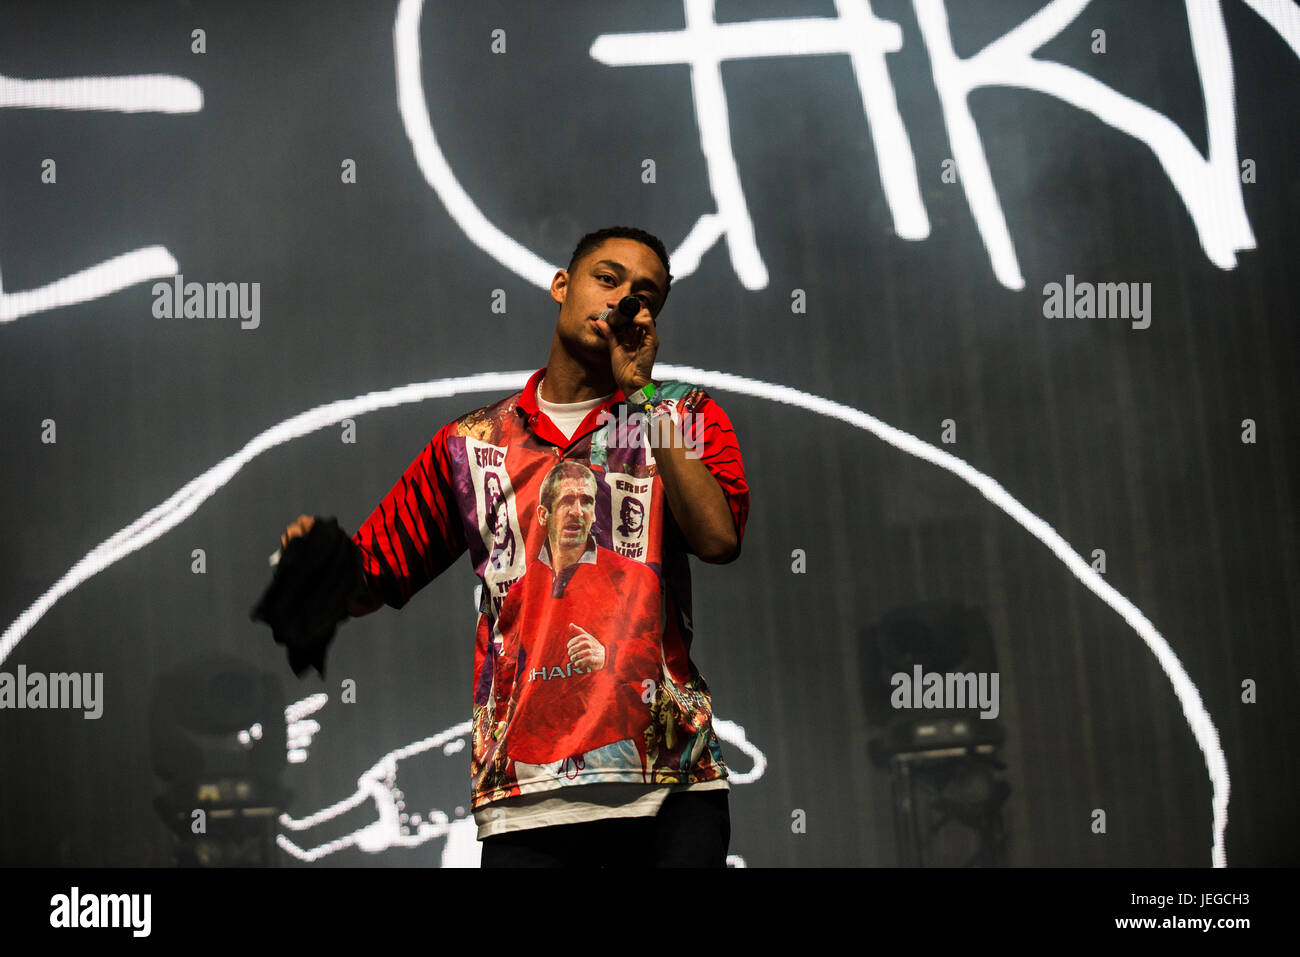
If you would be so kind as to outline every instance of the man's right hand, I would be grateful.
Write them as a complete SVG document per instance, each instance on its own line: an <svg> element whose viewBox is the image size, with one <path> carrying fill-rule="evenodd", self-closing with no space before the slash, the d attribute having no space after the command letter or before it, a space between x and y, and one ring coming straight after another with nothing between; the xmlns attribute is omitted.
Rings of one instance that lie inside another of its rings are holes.
<svg viewBox="0 0 1300 957"><path fill-rule="evenodd" d="M607 657L605 648L594 635L574 623L570 622L569 627L570 638L567 644L567 649L572 665L594 671L605 668Z"/></svg>
<svg viewBox="0 0 1300 957"><path fill-rule="evenodd" d="M281 538L281 548L284 549L288 544L291 539L301 536L305 536L310 530L314 524L314 517L306 514L300 515L297 520L288 526Z"/></svg>

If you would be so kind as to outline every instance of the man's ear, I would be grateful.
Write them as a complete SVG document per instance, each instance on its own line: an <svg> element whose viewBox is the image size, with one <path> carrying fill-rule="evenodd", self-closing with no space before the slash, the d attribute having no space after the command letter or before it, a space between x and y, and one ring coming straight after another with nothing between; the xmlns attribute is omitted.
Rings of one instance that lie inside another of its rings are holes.
<svg viewBox="0 0 1300 957"><path fill-rule="evenodd" d="M550 286L550 293L554 301L560 304L564 302L567 294L567 290L569 275L566 270L561 269L557 271Z"/></svg>
<svg viewBox="0 0 1300 957"><path fill-rule="evenodd" d="M652 314L652 319L657 320L658 315L662 312L664 307L665 307L668 296L665 294L657 309Z"/></svg>

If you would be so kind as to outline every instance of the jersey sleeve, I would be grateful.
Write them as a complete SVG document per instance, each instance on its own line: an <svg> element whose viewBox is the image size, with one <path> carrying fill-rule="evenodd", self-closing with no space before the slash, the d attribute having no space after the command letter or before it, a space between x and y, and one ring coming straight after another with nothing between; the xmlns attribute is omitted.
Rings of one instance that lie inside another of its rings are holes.
<svg viewBox="0 0 1300 957"><path fill-rule="evenodd" d="M736 529L738 554L742 543L749 509L750 493L734 427L722 407L702 390L698 390L688 397L684 410L691 415L682 428L684 437L696 444L694 451L718 482L726 497Z"/></svg>
<svg viewBox="0 0 1300 957"><path fill-rule="evenodd" d="M380 603L401 609L417 591L453 564L468 547L451 481L452 469L447 444L454 422L444 425L352 537L363 555L363 567L370 592L369 601L353 610L354 616L376 610Z"/></svg>

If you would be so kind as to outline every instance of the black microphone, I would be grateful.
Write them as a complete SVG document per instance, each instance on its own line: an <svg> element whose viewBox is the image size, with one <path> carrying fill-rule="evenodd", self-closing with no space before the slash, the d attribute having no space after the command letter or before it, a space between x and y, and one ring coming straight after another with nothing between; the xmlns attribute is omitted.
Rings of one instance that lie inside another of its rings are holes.
<svg viewBox="0 0 1300 957"><path fill-rule="evenodd" d="M598 319L607 321L612 332L618 334L638 315L642 307L642 303L637 297L629 295L623 298L618 304L617 309L606 309L599 315Z"/></svg>

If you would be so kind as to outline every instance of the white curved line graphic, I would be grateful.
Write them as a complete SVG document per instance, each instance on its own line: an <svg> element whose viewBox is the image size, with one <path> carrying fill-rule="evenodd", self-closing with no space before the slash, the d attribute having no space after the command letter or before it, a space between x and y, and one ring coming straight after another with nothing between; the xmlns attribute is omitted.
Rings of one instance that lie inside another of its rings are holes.
<svg viewBox="0 0 1300 957"><path fill-rule="evenodd" d="M313 847L304 847L284 833L277 834L277 844L286 853L306 863L312 863L354 845L366 853L379 853L395 846L416 847L436 838L447 836L459 825L474 827L472 816L453 821L441 810L431 809L425 821L403 830L394 782L398 773L398 761L441 747L445 753L454 753L464 748L465 739L472 734L472 721L467 720L452 727L384 755L359 777L353 794L331 805L299 818L283 812L277 820L289 832L303 832L334 819L370 800L378 817L353 832ZM767 766L766 756L748 739L743 727L714 715L713 725L719 739L749 757L754 764L749 771L741 772L731 767L728 779L733 784L751 783L762 776ZM444 867L455 850L450 847L444 851Z"/></svg>
<svg viewBox="0 0 1300 957"><path fill-rule="evenodd" d="M1049 524L1029 511L993 479L962 460L864 412L793 388L722 372L667 364L654 367L658 377L686 380L713 389L780 402L856 426L904 452L931 463L967 482L1052 551L1088 589L1118 613L1146 643L1167 675L1207 765L1212 789L1213 829L1212 865L1226 868L1225 835L1230 788L1227 765L1216 728L1197 689L1166 640L1140 610L1102 578ZM55 602L81 583L180 524L249 462L269 449L347 418L384 408L468 392L518 391L535 369L513 372L485 373L412 384L318 406L265 430L236 452L185 485L171 497L90 551L7 628L0 638L0 665Z"/></svg>
<svg viewBox="0 0 1300 957"><path fill-rule="evenodd" d="M410 140L420 170L467 238L479 248L528 281L544 289L548 288L556 269L496 227L481 211L460 184L440 148L429 117L422 81L419 24L423 0L402 0L393 25L398 105L404 128Z"/></svg>
<svg viewBox="0 0 1300 957"><path fill-rule="evenodd" d="M141 282L173 276L180 270L177 262L164 246L154 245L122 254L40 287L13 293L4 293L2 275L0 275L0 323L6 323L31 314L103 297Z"/></svg>
<svg viewBox="0 0 1300 957"><path fill-rule="evenodd" d="M435 192L457 225L474 245L505 267L543 290L548 288L555 273L561 266L551 265L493 224L482 212L460 183L440 147L432 125L422 82L419 26L424 0L401 0L394 22L395 70L399 111L418 166L425 180ZM679 280L694 273L702 256L723 234L723 219L716 214L701 214L680 247L669 254L676 271L674 279ZM747 277L762 274L759 285L747 284L747 288L762 288L766 283L766 271L759 259L756 273L751 269L743 274Z"/></svg>
<svg viewBox="0 0 1300 957"><path fill-rule="evenodd" d="M236 452L186 484L172 496L91 550L25 611L0 636L0 665L6 660L23 636L59 599L73 588L181 523L249 462L265 451L339 421L374 410L467 392L519 390L534 370L525 372L493 373L414 384L318 406L265 430Z"/></svg>
<svg viewBox="0 0 1300 957"><path fill-rule="evenodd" d="M98 111L188 113L201 111L203 104L203 95L200 87L189 79L165 74L25 79L0 75L0 108L59 109L75 111L94 110Z"/></svg>
<svg viewBox="0 0 1300 957"><path fill-rule="evenodd" d="M0 108L17 108L80 111L159 112L173 114L199 112L203 106L202 88L187 78L162 74L24 79L0 75ZM35 289L6 294L0 281L0 323L10 322L27 315L103 297L140 282L175 275L180 269L166 247L156 245L132 250Z"/></svg>
<svg viewBox="0 0 1300 957"><path fill-rule="evenodd" d="M728 765L728 780L735 784L748 784L762 777L767 767L767 760L765 754L749 741L744 727L731 721L714 716L712 722L714 730L718 737L748 757L752 762L751 770L742 773Z"/></svg>

